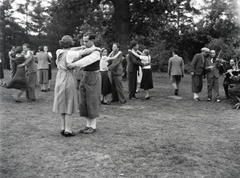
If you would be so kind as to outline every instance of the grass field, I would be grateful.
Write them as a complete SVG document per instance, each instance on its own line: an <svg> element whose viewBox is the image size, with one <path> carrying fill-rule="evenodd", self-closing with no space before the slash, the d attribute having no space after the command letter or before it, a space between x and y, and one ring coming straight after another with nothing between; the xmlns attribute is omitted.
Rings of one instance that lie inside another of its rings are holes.
<svg viewBox="0 0 240 178"><path fill-rule="evenodd" d="M75 137L67 138L60 135L60 116L52 112L53 96L53 86L51 92L43 93L37 87L37 102L14 103L13 98L15 90L9 90L0 87L0 139L0 178L7 178L109 178L240 178L240 117L239 110L233 110L230 101L224 99L222 86L220 87L221 103L207 102L206 81L204 79L204 89L200 96L205 100L200 102L193 102L191 88L191 78L187 74L182 81L180 91L181 98L177 99L171 98L173 91L166 73L154 73L154 88L151 92L151 100L143 100L139 99L135 101L129 100L123 105L119 104L101 105L101 115L97 123L97 132L90 135L77 134ZM77 132L86 122L75 113L73 123L73 130ZM5 80L9 81L10 71L5 71ZM123 82L126 97L127 95L127 82ZM144 96L144 92L140 91L136 96L140 98ZM56 69L52 73L56 76ZM54 79L51 84L54 85Z"/></svg>

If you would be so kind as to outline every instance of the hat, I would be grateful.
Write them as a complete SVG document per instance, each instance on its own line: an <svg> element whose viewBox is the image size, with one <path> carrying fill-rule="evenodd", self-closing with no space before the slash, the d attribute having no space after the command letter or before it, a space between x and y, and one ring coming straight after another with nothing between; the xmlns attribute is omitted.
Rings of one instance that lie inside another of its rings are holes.
<svg viewBox="0 0 240 178"><path fill-rule="evenodd" d="M210 52L210 50L208 48L204 47L200 50L203 52Z"/></svg>

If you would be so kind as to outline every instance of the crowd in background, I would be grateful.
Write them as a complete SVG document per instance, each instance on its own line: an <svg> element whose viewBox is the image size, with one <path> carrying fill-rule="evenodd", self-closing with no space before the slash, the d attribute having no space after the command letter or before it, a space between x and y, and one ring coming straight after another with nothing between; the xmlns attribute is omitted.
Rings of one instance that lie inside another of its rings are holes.
<svg viewBox="0 0 240 178"><path fill-rule="evenodd" d="M51 91L52 65L55 61L58 69L54 90L53 112L61 113L61 134L67 137L76 135L71 129L72 121L72 113L79 112L80 116L86 118L86 126L78 132L88 134L96 132L96 122L99 115L99 108L101 104L106 105L110 105L114 102L124 105L127 101L122 84L128 77L128 100L137 100L136 93L142 88L145 92L144 100L149 100L151 96L149 90L153 88L153 80L151 66L151 57L150 52L147 48L140 52L138 42L133 40L130 44L130 48L125 56L121 51L121 46L117 43L112 43L112 48L109 53L106 48L96 47L94 43L95 39L95 34L88 33L83 36L83 45L78 47L72 47L74 43L72 38L68 35L64 36L59 42L61 49L56 51L56 61L48 50L48 46L39 46L38 52L34 53L26 43L21 46L13 46L9 52L9 56L11 69L11 80L7 83L3 81L4 76L1 58L0 59L0 84L8 89L13 88L19 90L15 99L16 102L31 101L36 101L35 89L39 84L41 92ZM193 99L198 102L202 100L199 96L203 86L203 78L207 77L207 101L213 101L220 102L219 95L219 77L222 70L225 75L223 83L226 99L238 100L238 105L234 105L239 108L240 94L240 74L238 66L238 62L231 59L229 64L224 60L217 57L215 51L204 47L201 52L195 55L191 63L191 70ZM184 60L179 56L177 50L172 50L172 56L168 62L168 72L174 90L173 94L178 97L181 80L184 75ZM26 100L22 100L21 95L26 91Z"/></svg>

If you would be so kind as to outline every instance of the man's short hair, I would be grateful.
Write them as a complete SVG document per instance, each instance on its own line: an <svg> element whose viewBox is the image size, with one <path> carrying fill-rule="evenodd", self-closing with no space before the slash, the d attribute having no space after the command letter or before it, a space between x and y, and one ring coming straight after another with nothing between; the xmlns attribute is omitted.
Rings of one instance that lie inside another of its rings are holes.
<svg viewBox="0 0 240 178"><path fill-rule="evenodd" d="M27 43L25 43L21 46L26 46L28 48L31 46Z"/></svg>
<svg viewBox="0 0 240 178"><path fill-rule="evenodd" d="M91 32L88 32L83 35L84 37L88 36L89 38L87 39L91 40L95 40L96 36L95 34Z"/></svg>
<svg viewBox="0 0 240 178"><path fill-rule="evenodd" d="M44 51L44 47L43 46L39 46L38 49L40 51Z"/></svg>
<svg viewBox="0 0 240 178"><path fill-rule="evenodd" d="M120 50L120 46L121 47L119 43L113 43L113 46L115 44Z"/></svg>
<svg viewBox="0 0 240 178"><path fill-rule="evenodd" d="M130 47L131 49L137 45L139 43L137 41L133 40L130 42Z"/></svg>

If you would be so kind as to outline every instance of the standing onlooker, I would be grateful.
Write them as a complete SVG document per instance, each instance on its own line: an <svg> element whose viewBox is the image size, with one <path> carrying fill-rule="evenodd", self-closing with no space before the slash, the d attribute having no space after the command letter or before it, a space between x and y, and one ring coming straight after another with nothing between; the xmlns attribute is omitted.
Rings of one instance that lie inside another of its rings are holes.
<svg viewBox="0 0 240 178"><path fill-rule="evenodd" d="M220 102L219 98L219 78L220 74L219 72L219 68L221 65L221 61L218 59L216 59L216 54L215 50L211 50L210 53L210 57L206 59L206 71L207 79L208 87L207 85L208 93L208 99L206 100L211 101L212 99L212 90L213 90L215 95L214 97L216 102Z"/></svg>
<svg viewBox="0 0 240 178"><path fill-rule="evenodd" d="M102 79L101 94L102 94L101 101L102 104L109 105L110 103L107 99L107 95L111 93L112 91L111 87L111 83L108 75L108 60L109 58L107 56L107 49L102 49L102 53L101 57L102 55L100 62L100 71Z"/></svg>
<svg viewBox="0 0 240 178"><path fill-rule="evenodd" d="M99 116L100 105L101 97L101 75L99 70L100 68L99 64L100 62L100 51L93 51L92 53L73 63L69 64L69 68L78 67L84 68L85 72L80 84L80 116L86 118L86 126L85 128L80 130L79 133L90 134L96 132L96 120ZM83 37L83 42L86 48L89 49L96 49L95 45L94 44L95 38L95 34L88 32L90 33L85 33Z"/></svg>
<svg viewBox="0 0 240 178"><path fill-rule="evenodd" d="M203 77L205 70L205 56L206 58L210 50L207 48L205 47L201 49L201 53L197 53L194 57L191 63L191 67L192 83L192 91L194 95L194 100L196 101L200 101L199 95L197 95L201 92L203 85Z"/></svg>
<svg viewBox="0 0 240 178"><path fill-rule="evenodd" d="M38 50L40 51L36 54L36 61L38 64L37 63L38 77L38 82L40 83L41 91L43 92L47 92L48 88L49 74L49 63L51 63L51 59L47 53L45 51L44 53L44 48L43 46L39 46Z"/></svg>
<svg viewBox="0 0 240 178"><path fill-rule="evenodd" d="M48 69L48 91L52 90L51 89L51 85L50 81L52 78L52 57L53 59L52 53L48 51L48 46L44 46L44 52L45 52L49 55L47 56L51 59L48 61L49 68Z"/></svg>
<svg viewBox="0 0 240 178"><path fill-rule="evenodd" d="M151 68L151 57L148 49L144 49L142 53L140 55L133 51L131 51L135 56L141 59L141 61L144 65L144 67L142 69L142 78L140 84L140 88L145 90L145 94L146 92L144 99L150 99L149 89L152 89L153 87L152 71Z"/></svg>
<svg viewBox="0 0 240 178"><path fill-rule="evenodd" d="M25 56L26 61L24 62L26 66L27 81L28 85L28 90L26 92L26 96L28 101L35 101L36 99L35 93L35 89L37 77L37 67L36 63L34 59L33 53L30 51L29 44L25 43L24 45L23 43L24 58Z"/></svg>
<svg viewBox="0 0 240 178"><path fill-rule="evenodd" d="M15 63L15 58L13 56L15 53L14 54L15 50L15 46L11 46L11 49L8 54L10 62L11 73L11 77L12 79L14 75L15 75L17 67Z"/></svg>
<svg viewBox="0 0 240 178"><path fill-rule="evenodd" d="M174 89L174 95L178 95L179 87L180 81L181 83L181 78L184 77L184 62L182 58L183 57L178 56L176 50L172 50L172 54L173 56L169 59L168 66L168 73L171 78L172 85Z"/></svg>
<svg viewBox="0 0 240 178"><path fill-rule="evenodd" d="M4 84L3 80L4 78L4 73L2 59L2 53L0 53L0 86L3 86Z"/></svg>
<svg viewBox="0 0 240 178"><path fill-rule="evenodd" d="M110 58L113 57L115 58L113 59L109 59L110 66L109 64L108 68L111 72L112 84L112 101L114 102L118 102L122 104L126 103L126 101L123 90L122 81L123 68L122 67L122 53L120 50L120 44L116 43L115 42L112 46L112 51L109 55ZM117 57L114 57L115 55Z"/></svg>
<svg viewBox="0 0 240 178"><path fill-rule="evenodd" d="M14 54L12 54L15 59L15 63L17 67L16 73L11 80L6 86L6 88L10 89L12 88L20 90L21 91L17 94L17 98L14 100L17 102L22 102L22 100L20 98L24 91L26 91L28 88L26 76L25 71L25 59L23 54L23 50L22 46L18 46L16 49Z"/></svg>
<svg viewBox="0 0 240 178"><path fill-rule="evenodd" d="M140 59L137 57L130 51L129 54L129 62L128 69L129 83L128 81L129 87L129 99L131 99L135 100L136 99L135 92L136 94L137 80L137 73L139 66L143 67L144 65L145 64L141 63ZM135 51L137 53L139 46L137 42L135 41L131 41L130 48L131 46L132 51Z"/></svg>

